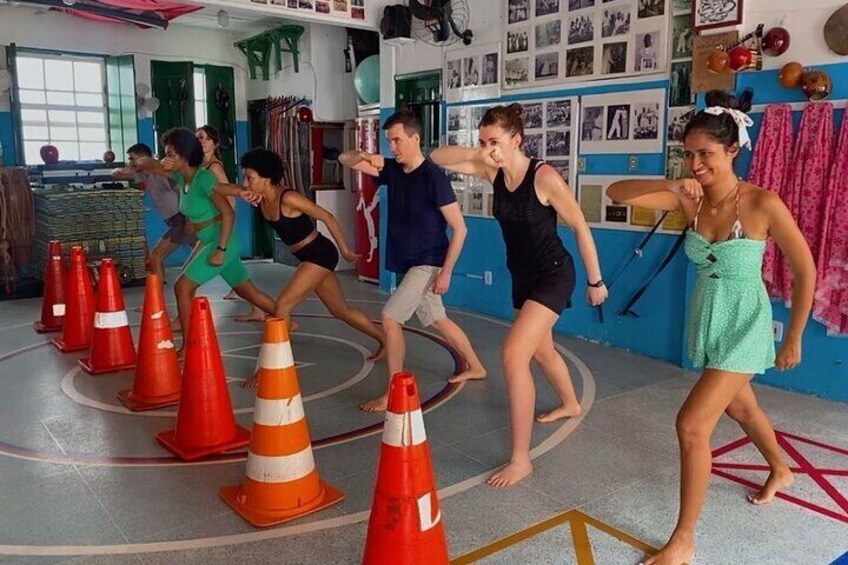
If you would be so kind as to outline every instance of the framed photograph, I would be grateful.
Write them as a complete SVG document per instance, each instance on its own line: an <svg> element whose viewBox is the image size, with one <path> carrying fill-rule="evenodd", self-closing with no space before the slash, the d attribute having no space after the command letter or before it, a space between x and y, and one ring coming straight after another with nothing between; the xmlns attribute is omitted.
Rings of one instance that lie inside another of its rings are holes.
<svg viewBox="0 0 848 565"><path fill-rule="evenodd" d="M553 52L538 55L536 56L535 65L535 80L546 79L553 79L559 77L559 52Z"/></svg>
<svg viewBox="0 0 848 565"><path fill-rule="evenodd" d="M601 70L602 74L620 74L626 72L627 54L627 42L618 42L616 43L608 43L603 46L602 59L603 64Z"/></svg>
<svg viewBox="0 0 848 565"><path fill-rule="evenodd" d="M546 127L570 127L571 123L571 100L555 100L546 103Z"/></svg>
<svg viewBox="0 0 848 565"><path fill-rule="evenodd" d="M571 77L592 75L594 72L594 46L584 47L566 50L566 76Z"/></svg>
<svg viewBox="0 0 848 565"><path fill-rule="evenodd" d="M448 86L449 89L457 89L462 87L462 59L455 59L453 60L448 60L446 66L446 71Z"/></svg>
<svg viewBox="0 0 848 565"><path fill-rule="evenodd" d="M631 122L633 126L633 140L657 139L659 134L659 114L660 110L658 102L638 103L632 106L632 113Z"/></svg>
<svg viewBox="0 0 848 565"><path fill-rule="evenodd" d="M521 30L507 31L507 41L506 39L507 54L527 52L529 48L529 41L528 32L525 28Z"/></svg>
<svg viewBox="0 0 848 565"><path fill-rule="evenodd" d="M569 20L568 39L568 44L570 45L592 41L594 38L594 23L592 18L588 15L579 15Z"/></svg>
<svg viewBox="0 0 848 565"><path fill-rule="evenodd" d="M630 33L631 19L631 9L629 5L619 6L619 7L604 9L601 29L603 38L607 38L619 35L626 35Z"/></svg>
<svg viewBox="0 0 848 565"><path fill-rule="evenodd" d="M478 86L480 81L479 62L478 57L466 57L463 61L463 87L471 87Z"/></svg>
<svg viewBox="0 0 848 565"><path fill-rule="evenodd" d="M525 136L523 146L524 153L529 157L533 158L542 159L544 146L543 143L544 134L540 133L538 134L529 134Z"/></svg>
<svg viewBox="0 0 848 565"><path fill-rule="evenodd" d="M692 45L693 35L691 27L691 20L689 15L684 14L682 15L677 15L673 17L672 39L672 59L687 58L692 57Z"/></svg>
<svg viewBox="0 0 848 565"><path fill-rule="evenodd" d="M539 17L558 13L560 8L560 0L536 0L535 5L535 13L536 17Z"/></svg>
<svg viewBox="0 0 848 565"><path fill-rule="evenodd" d="M561 21L559 19L551 21L535 26L535 47L537 50L560 45L561 41Z"/></svg>
<svg viewBox="0 0 848 565"><path fill-rule="evenodd" d="M525 57L524 58L512 59L506 60L504 64L504 78L505 84L511 86L520 85L529 82L529 58Z"/></svg>
<svg viewBox="0 0 848 565"><path fill-rule="evenodd" d="M665 113L666 89L647 89L623 92L593 95L585 95L581 102L582 107L580 140L580 155L614 154L663 153L666 128Z"/></svg>
<svg viewBox="0 0 848 565"><path fill-rule="evenodd" d="M443 90L446 103L496 98L500 98L500 61L501 43L492 43L446 50L443 57Z"/></svg>
<svg viewBox="0 0 848 565"><path fill-rule="evenodd" d="M496 85L499 81L498 72L499 64L498 59L499 55L497 52L491 53L483 55L482 85Z"/></svg>
<svg viewBox="0 0 848 565"><path fill-rule="evenodd" d="M694 31L699 32L703 30L734 26L742 23L743 15L743 0L692 0L692 19Z"/></svg>
<svg viewBox="0 0 848 565"><path fill-rule="evenodd" d="M635 44L636 51L635 60L635 70L639 72L647 72L659 70L658 49L660 42L660 31L655 31L636 35Z"/></svg>
<svg viewBox="0 0 848 565"><path fill-rule="evenodd" d="M523 116L525 129L539 129L543 127L543 111L542 104L540 101L539 103L523 104Z"/></svg>
<svg viewBox="0 0 848 565"><path fill-rule="evenodd" d="M508 5L508 24L512 24L527 21L529 18L529 0L509 0Z"/></svg>
<svg viewBox="0 0 848 565"><path fill-rule="evenodd" d="M665 0L638 0L638 18L642 19L661 16L665 15Z"/></svg>
<svg viewBox="0 0 848 565"><path fill-rule="evenodd" d="M546 158L555 157L563 158L569 156L571 152L570 141L570 131L550 130L546 132Z"/></svg>

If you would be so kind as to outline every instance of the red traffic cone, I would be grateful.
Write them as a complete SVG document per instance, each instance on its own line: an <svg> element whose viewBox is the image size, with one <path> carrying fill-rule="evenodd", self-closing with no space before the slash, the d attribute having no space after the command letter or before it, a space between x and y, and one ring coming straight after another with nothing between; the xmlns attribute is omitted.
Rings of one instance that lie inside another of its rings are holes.
<svg viewBox="0 0 848 565"><path fill-rule="evenodd" d="M70 252L70 264L65 279L65 289L66 307L61 336L51 341L61 352L70 352L84 350L90 347L95 309L94 293L89 272L87 267L85 255L81 247L73 246Z"/></svg>
<svg viewBox="0 0 848 565"><path fill-rule="evenodd" d="M182 380L179 406L174 430L159 432L155 438L166 448L184 460L193 460L248 445L251 433L236 425L222 363L209 303L205 297L196 297L193 302L185 350L186 357Z"/></svg>
<svg viewBox="0 0 848 565"><path fill-rule="evenodd" d="M320 480L317 472L285 320L269 319L266 323L265 340L261 350L258 388L244 484L222 487L220 494L227 504L252 525L261 527L279 524L325 508L342 500L345 495Z"/></svg>
<svg viewBox="0 0 848 565"><path fill-rule="evenodd" d="M149 410L177 404L180 393L180 371L169 318L164 299L161 278L155 274L147 274L138 352L138 359L132 389L119 391L118 397L130 410L137 411Z"/></svg>
<svg viewBox="0 0 848 565"><path fill-rule="evenodd" d="M99 272L99 280L97 292L97 307L94 319L92 340L89 357L79 360L80 366L90 374L102 374L134 368L136 361L136 355L122 296L120 285L113 261L107 258L101 261Z"/></svg>
<svg viewBox="0 0 848 565"><path fill-rule="evenodd" d="M65 312L64 283L63 279L65 272L64 266L62 262L60 241L52 240L48 244L47 256L44 271L44 290L41 314L40 320L33 323L35 331L39 333L61 331Z"/></svg>
<svg viewBox="0 0 848 565"><path fill-rule="evenodd" d="M430 457L417 388L413 374L397 373L392 376L376 484L363 560L363 565L440 565L449 563L448 552L432 470Z"/></svg>

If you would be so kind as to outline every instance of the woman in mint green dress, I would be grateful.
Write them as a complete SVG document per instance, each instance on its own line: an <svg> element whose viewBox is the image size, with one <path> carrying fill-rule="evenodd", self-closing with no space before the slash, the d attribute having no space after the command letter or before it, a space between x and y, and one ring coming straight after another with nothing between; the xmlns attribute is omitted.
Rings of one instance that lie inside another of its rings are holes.
<svg viewBox="0 0 848 565"><path fill-rule="evenodd" d="M801 338L813 301L816 269L810 249L787 208L775 193L741 181L733 171L733 162L743 146L751 146L747 135L749 100L738 101L721 92L711 92L706 97L707 108L694 116L684 131L684 162L693 178L679 181L633 180L614 183L606 191L612 200L650 209L681 211L689 222L683 249L696 268L697 275L688 316L688 351L694 364L704 370L678 414L676 425L681 455L680 510L677 525L668 543L657 555L645 558L644 565L681 565L694 556L694 528L707 492L712 463L710 437L723 412L737 421L767 461L771 472L762 489L747 496L752 504L768 504L779 490L793 483L793 475L783 459L770 423L758 404L749 380L773 366L782 371L794 368L801 360ZM774 349L771 306L761 276L762 259L767 237L772 237L790 262L794 276L791 317L783 344L777 354Z"/></svg>

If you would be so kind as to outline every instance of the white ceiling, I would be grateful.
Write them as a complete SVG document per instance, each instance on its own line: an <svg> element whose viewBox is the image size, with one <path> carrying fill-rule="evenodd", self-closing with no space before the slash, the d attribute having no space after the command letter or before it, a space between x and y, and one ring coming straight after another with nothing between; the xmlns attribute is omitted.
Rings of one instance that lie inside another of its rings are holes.
<svg viewBox="0 0 848 565"><path fill-rule="evenodd" d="M172 21L173 25L181 25L214 29L238 33L252 31L263 28L270 28L281 23L283 19L270 17L256 12L227 10L229 17L229 24L226 28L218 26L217 8L205 8L196 12L179 17Z"/></svg>

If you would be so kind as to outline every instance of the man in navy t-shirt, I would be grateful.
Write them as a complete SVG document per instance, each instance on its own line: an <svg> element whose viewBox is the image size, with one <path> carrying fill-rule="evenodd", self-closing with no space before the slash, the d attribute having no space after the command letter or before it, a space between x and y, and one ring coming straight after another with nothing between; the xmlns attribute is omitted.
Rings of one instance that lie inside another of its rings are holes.
<svg viewBox="0 0 848 565"><path fill-rule="evenodd" d="M403 370L405 347L402 326L415 313L425 327L433 325L464 359L465 370L451 378L451 382L485 378L486 372L462 329L447 317L441 297L449 288L451 273L459 256L467 230L454 192L445 172L424 157L420 147L421 124L412 112L404 110L392 115L383 125L394 159L386 159L380 155L357 151L347 151L338 158L342 165L375 177L378 185L386 184L388 209L386 269L404 276L402 281L385 306L382 315L389 376ZM386 410L387 393L379 398L362 405L361 409L370 412ZM449 226L451 231L450 239L445 232Z"/></svg>

